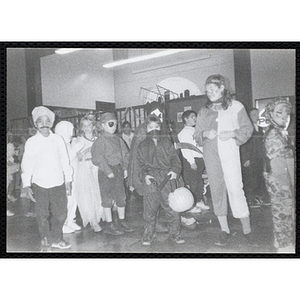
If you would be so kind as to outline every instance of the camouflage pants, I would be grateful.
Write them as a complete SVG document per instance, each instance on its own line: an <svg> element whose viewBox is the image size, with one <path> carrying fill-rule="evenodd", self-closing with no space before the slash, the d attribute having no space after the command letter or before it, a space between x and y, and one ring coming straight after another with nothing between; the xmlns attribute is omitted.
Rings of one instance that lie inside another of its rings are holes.
<svg viewBox="0 0 300 300"><path fill-rule="evenodd" d="M264 173L266 184L267 189L270 196L271 204L272 218L273 216L274 234L275 241L274 243L275 247L280 248L286 247L294 244L294 201L290 185L283 184L282 181L277 179L276 177L269 173Z"/></svg>

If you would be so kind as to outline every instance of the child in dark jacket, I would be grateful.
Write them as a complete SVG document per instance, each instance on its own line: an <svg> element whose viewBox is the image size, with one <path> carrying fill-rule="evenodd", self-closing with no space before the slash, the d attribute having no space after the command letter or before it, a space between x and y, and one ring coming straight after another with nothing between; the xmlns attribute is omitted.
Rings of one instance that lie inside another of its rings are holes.
<svg viewBox="0 0 300 300"><path fill-rule="evenodd" d="M125 233L123 232L132 232L133 230L125 220L125 213L126 197L125 188L123 182L127 175L127 170L129 159L129 153L124 141L114 133L116 131L117 123L116 116L112 113L105 113L101 115L99 123L98 122L100 132L98 137L92 147L92 160L93 164L99 167L99 171L98 176L100 189L106 224L105 234L120 235ZM112 218L112 209L114 202L116 203L120 226L118 229L114 224Z"/></svg>
<svg viewBox="0 0 300 300"><path fill-rule="evenodd" d="M147 136L145 140L141 142L138 147L137 156L140 171L138 176L143 183L144 205L144 219L146 223L142 243L144 245L151 245L153 240L158 209L159 209L160 204L166 213L169 225L169 233L172 240L179 244L186 242L180 237L180 214L172 210L168 202L168 196L176 187L175 178L176 180L181 171L181 163L176 151L169 138L160 135L161 125L160 119L154 115L149 115L147 119ZM166 176L170 176L170 179L162 189L160 193L157 190L157 185L161 184Z"/></svg>

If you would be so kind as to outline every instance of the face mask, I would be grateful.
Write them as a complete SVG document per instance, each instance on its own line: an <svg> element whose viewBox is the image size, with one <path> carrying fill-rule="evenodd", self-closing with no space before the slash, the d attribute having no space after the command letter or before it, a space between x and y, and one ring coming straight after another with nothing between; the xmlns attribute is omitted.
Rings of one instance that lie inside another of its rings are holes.
<svg viewBox="0 0 300 300"><path fill-rule="evenodd" d="M149 136L154 139L158 139L158 138L160 135L160 130L155 129L149 132L148 133Z"/></svg>

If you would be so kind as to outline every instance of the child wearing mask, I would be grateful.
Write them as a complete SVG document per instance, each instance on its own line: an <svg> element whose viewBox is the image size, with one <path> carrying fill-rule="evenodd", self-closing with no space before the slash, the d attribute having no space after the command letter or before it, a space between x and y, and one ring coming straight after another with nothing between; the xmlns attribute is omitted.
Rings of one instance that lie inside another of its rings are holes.
<svg viewBox="0 0 300 300"><path fill-rule="evenodd" d="M185 242L180 235L180 214L172 210L168 202L169 193L173 191L176 187L175 178L176 180L181 171L181 162L172 143L168 137L161 135L161 121L156 115L152 114L148 116L146 123L147 127L147 137L139 145L137 151L137 159L140 171L138 175L143 184L144 204L144 219L146 223L142 241L143 245L148 246L152 244L155 232L155 226L157 217L157 213L160 206L165 210L169 227L169 234L171 239L176 243L181 244ZM170 176L170 179L162 189L160 193L157 193L157 186L163 181L166 176ZM153 184L153 179L157 183Z"/></svg>
<svg viewBox="0 0 300 300"><path fill-rule="evenodd" d="M103 208L106 222L105 233L113 235L121 235L125 232L132 232L133 230L125 219L126 193L125 194L124 180L127 176L127 171L129 159L129 151L124 141L117 135L115 133L117 126L117 121L116 116L112 113L107 112L101 115L97 125L98 125L99 135L92 147L92 163L99 168L98 175ZM112 208L116 203L118 216L119 217L118 228L114 223L112 217Z"/></svg>

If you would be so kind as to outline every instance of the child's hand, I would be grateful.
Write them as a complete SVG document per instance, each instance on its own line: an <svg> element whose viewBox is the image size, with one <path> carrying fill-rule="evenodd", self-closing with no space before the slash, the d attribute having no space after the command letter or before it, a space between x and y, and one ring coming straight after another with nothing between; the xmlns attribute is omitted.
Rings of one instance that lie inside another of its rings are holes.
<svg viewBox="0 0 300 300"><path fill-rule="evenodd" d="M224 131L219 134L219 139L222 141L226 141L234 137L235 135L233 131Z"/></svg>
<svg viewBox="0 0 300 300"><path fill-rule="evenodd" d="M33 196L33 192L31 188L28 186L29 187L24 187L24 188L26 194L26 198L28 198L32 200L34 202L36 202Z"/></svg>
<svg viewBox="0 0 300 300"><path fill-rule="evenodd" d="M177 178L177 174L175 172L171 171L166 175L171 175L170 180L175 179Z"/></svg>
<svg viewBox="0 0 300 300"><path fill-rule="evenodd" d="M126 179L128 177L128 173L127 170L124 170L124 178Z"/></svg>
<svg viewBox="0 0 300 300"><path fill-rule="evenodd" d="M151 185L151 183L150 179L154 179L155 180L153 176L147 175L145 177L145 181L147 185Z"/></svg>
<svg viewBox="0 0 300 300"><path fill-rule="evenodd" d="M191 169L196 170L197 170L197 166L196 163L192 163L191 165Z"/></svg>
<svg viewBox="0 0 300 300"><path fill-rule="evenodd" d="M203 137L205 137L209 139L214 139L217 135L217 131L215 129L211 129L211 130L204 131L203 133Z"/></svg>
<svg viewBox="0 0 300 300"><path fill-rule="evenodd" d="M249 167L250 165L250 160L248 160L244 163L244 167Z"/></svg>
<svg viewBox="0 0 300 300"><path fill-rule="evenodd" d="M108 176L108 178L114 178L114 173L110 173Z"/></svg>

